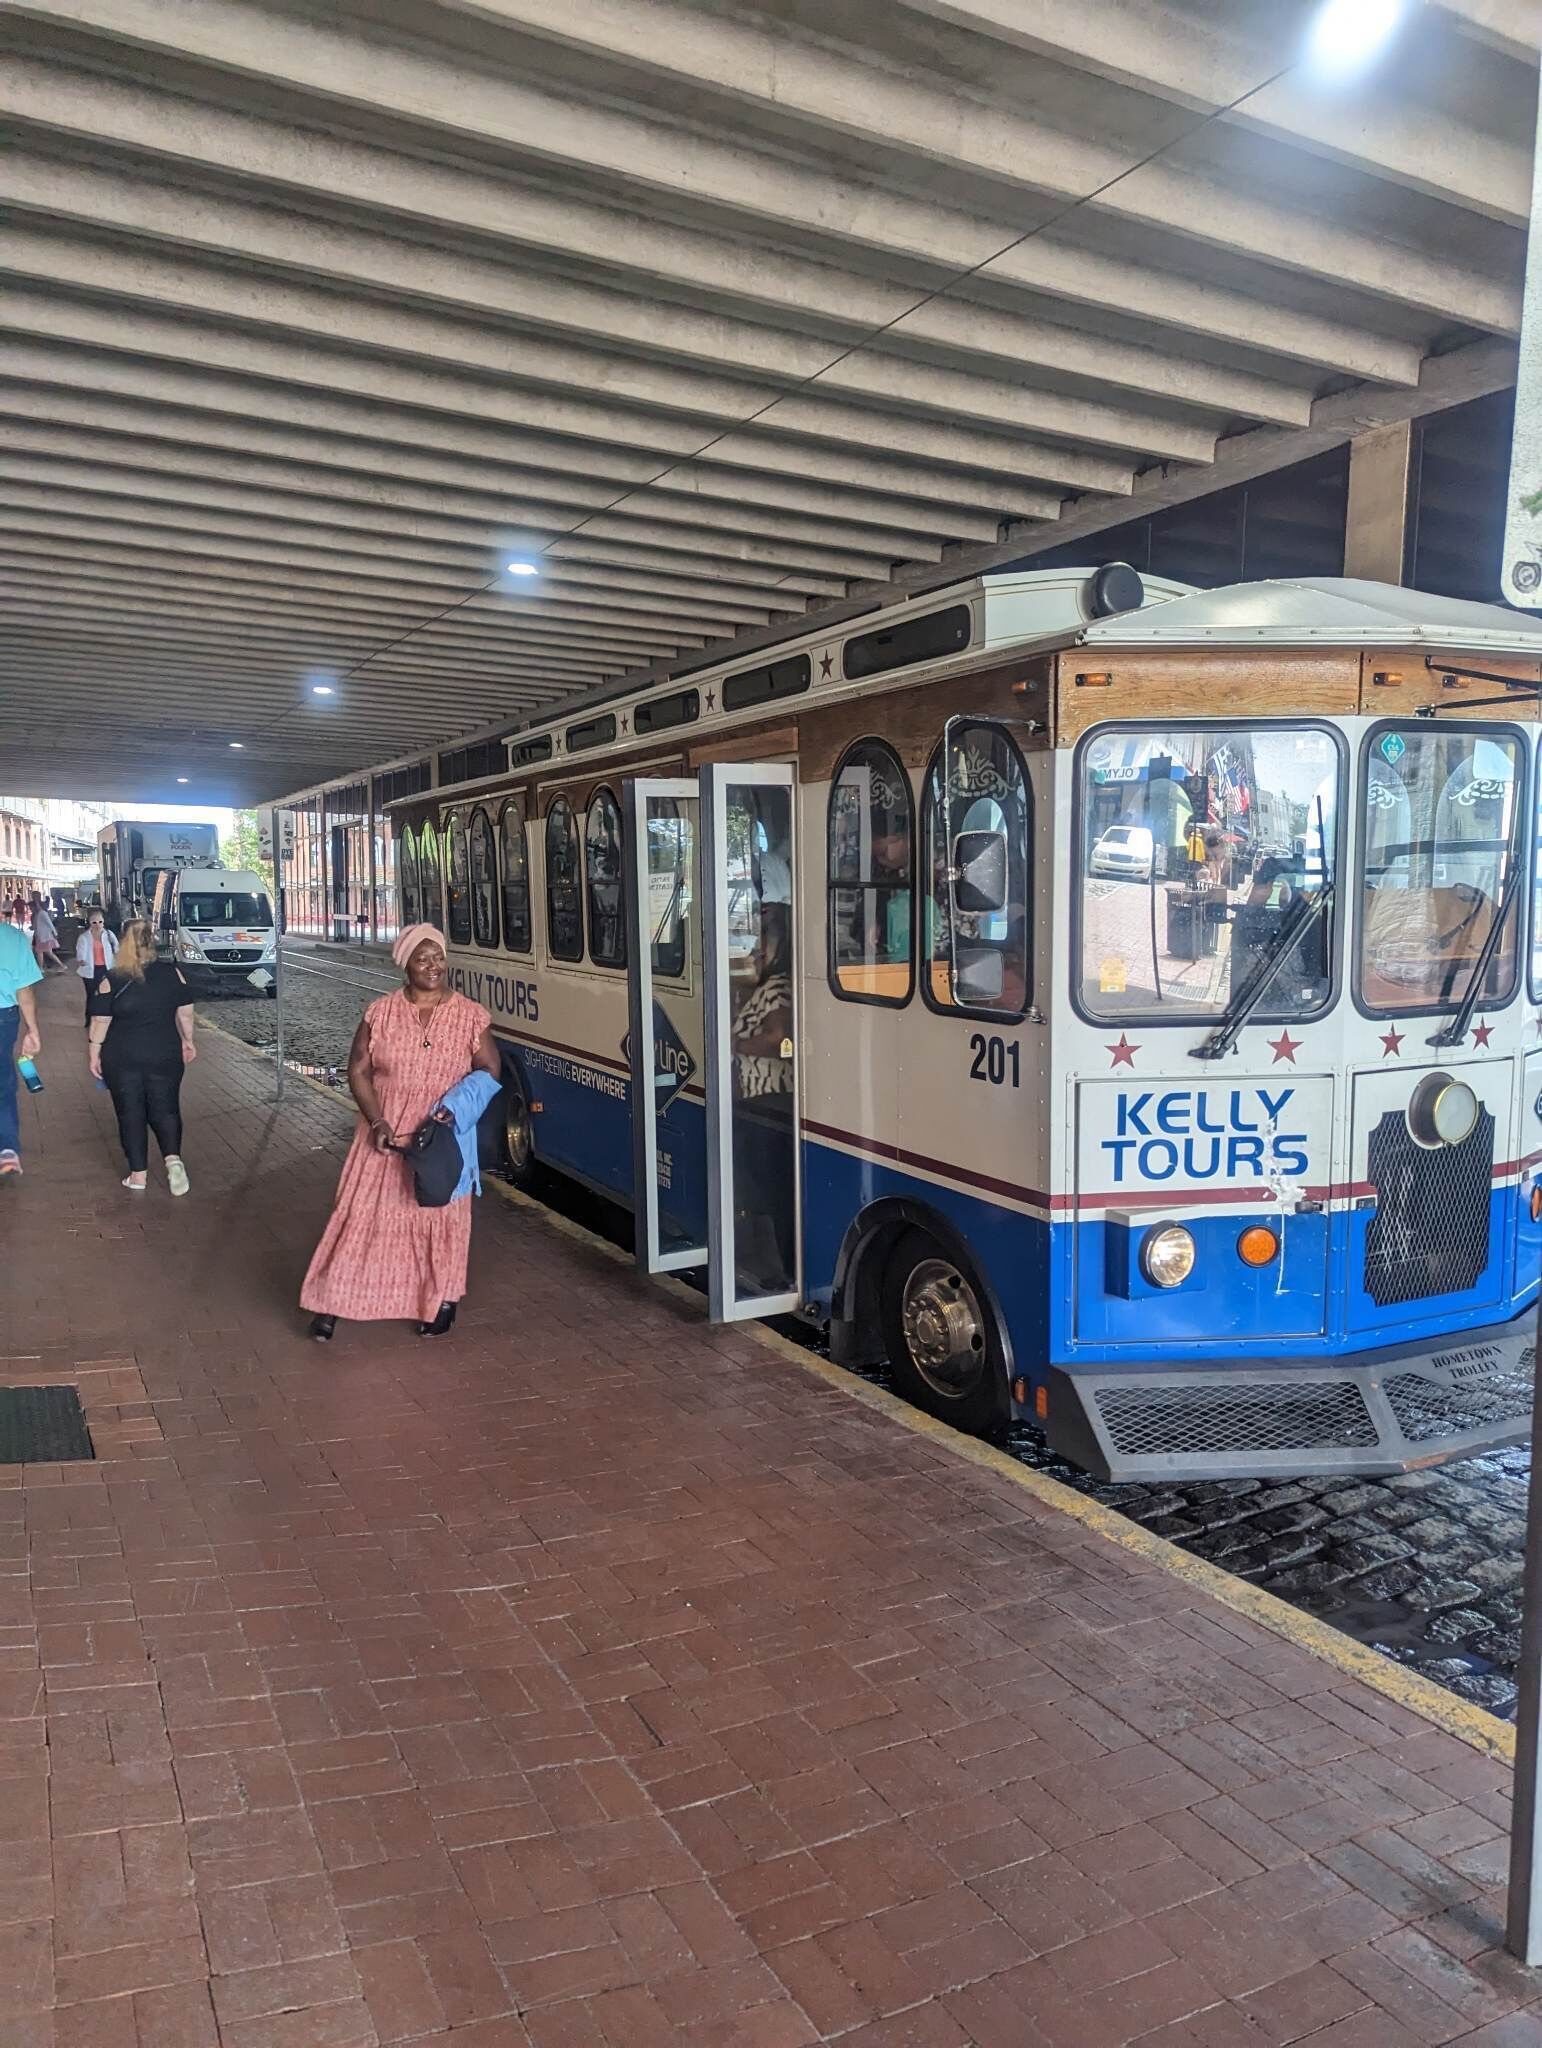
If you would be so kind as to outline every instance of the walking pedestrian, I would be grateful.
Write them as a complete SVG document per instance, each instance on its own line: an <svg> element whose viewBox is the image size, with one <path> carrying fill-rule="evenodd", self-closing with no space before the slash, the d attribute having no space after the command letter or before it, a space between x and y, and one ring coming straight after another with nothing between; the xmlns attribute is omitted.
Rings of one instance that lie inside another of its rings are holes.
<svg viewBox="0 0 1542 2048"><path fill-rule="evenodd" d="M86 928L81 934L76 943L76 965L83 984L86 1024L89 1029L92 998L97 984L114 965L118 948L118 941L106 926L105 914L98 905L88 911Z"/></svg>
<svg viewBox="0 0 1542 2048"><path fill-rule="evenodd" d="M58 936L54 917L48 904L40 895L34 894L32 901L32 924L34 952L40 967L45 971L67 971L58 953Z"/></svg>
<svg viewBox="0 0 1542 2048"><path fill-rule="evenodd" d="M21 1175L16 1057L36 1057L42 1048L33 986L44 978L25 935L13 922L0 923L0 1179Z"/></svg>
<svg viewBox="0 0 1542 2048"><path fill-rule="evenodd" d="M172 1195L186 1195L190 1182L181 1156L182 1128L179 1097L184 1068L196 1058L193 994L176 964L158 958L152 925L143 919L126 923L113 965L95 984L90 1009L88 1060L92 1074L106 1082L116 1111L120 1138L129 1171L122 1184L133 1192L144 1191L147 1184L149 1131L153 1131L162 1153Z"/></svg>
<svg viewBox="0 0 1542 2048"><path fill-rule="evenodd" d="M404 974L403 988L370 1004L353 1038L348 1067L349 1086L362 1117L339 1179L334 1208L301 1287L301 1308L312 1313L311 1336L329 1342L339 1320L417 1319L420 1336L440 1336L450 1329L466 1284L471 1222L469 1171L448 1206L420 1207L408 1165L397 1151L468 1074L502 1078L488 1011L448 988L445 937L432 925L414 924L395 941L391 955Z"/></svg>

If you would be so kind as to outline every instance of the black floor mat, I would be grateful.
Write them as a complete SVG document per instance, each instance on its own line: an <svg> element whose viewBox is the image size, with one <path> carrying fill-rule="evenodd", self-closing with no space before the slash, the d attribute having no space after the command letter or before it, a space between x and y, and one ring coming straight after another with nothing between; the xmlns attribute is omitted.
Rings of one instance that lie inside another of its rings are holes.
<svg viewBox="0 0 1542 2048"><path fill-rule="evenodd" d="M76 1389L68 1386L0 1388L0 1465L20 1463L94 1459L94 1451Z"/></svg>

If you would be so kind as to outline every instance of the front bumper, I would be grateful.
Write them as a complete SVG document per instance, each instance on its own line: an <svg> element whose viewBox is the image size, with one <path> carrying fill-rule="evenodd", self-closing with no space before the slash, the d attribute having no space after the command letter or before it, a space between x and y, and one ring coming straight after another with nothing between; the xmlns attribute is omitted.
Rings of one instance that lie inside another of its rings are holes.
<svg viewBox="0 0 1542 2048"><path fill-rule="evenodd" d="M1190 1480L1347 1474L1373 1476L1408 1471L1526 1441L1530 1434L1536 1358L1537 1312L1533 1306L1514 1320L1439 1340L1422 1339L1311 1365L1268 1359L1186 1371L1153 1366L1046 1371L1048 1413L1041 1421L1053 1449L1106 1481Z"/></svg>

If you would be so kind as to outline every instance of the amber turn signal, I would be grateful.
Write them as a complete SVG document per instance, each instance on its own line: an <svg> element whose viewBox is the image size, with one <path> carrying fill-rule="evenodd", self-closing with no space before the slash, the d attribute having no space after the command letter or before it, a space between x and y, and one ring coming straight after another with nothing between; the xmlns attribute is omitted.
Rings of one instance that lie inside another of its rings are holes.
<svg viewBox="0 0 1542 2048"><path fill-rule="evenodd" d="M1542 1221L1542 1182L1534 1182L1531 1192L1529 1205L1532 1222Z"/></svg>
<svg viewBox="0 0 1542 2048"><path fill-rule="evenodd" d="M1245 1264L1257 1268L1263 1267L1275 1259L1279 1250L1279 1238L1273 1230L1263 1225L1254 1225L1244 1229L1239 1238L1237 1248L1239 1256Z"/></svg>

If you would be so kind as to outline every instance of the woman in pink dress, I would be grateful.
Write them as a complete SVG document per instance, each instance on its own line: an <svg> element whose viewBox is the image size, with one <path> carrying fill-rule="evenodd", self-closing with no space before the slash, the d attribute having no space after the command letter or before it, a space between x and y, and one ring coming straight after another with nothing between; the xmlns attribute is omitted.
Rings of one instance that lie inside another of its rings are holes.
<svg viewBox="0 0 1542 2048"><path fill-rule="evenodd" d="M338 1320L417 1319L421 1336L448 1332L466 1284L471 1218L470 1194L435 1209L418 1205L410 1166L392 1146L405 1143L447 1092L476 1068L499 1078L501 1062L490 1032L490 1013L447 987L445 939L433 926L418 924L401 934L392 955L404 972L404 987L370 1004L353 1039L348 1068L349 1085L362 1117L340 1177L334 1209L305 1277L300 1306L312 1312L311 1336L328 1342Z"/></svg>

